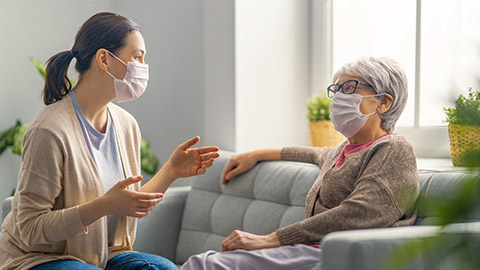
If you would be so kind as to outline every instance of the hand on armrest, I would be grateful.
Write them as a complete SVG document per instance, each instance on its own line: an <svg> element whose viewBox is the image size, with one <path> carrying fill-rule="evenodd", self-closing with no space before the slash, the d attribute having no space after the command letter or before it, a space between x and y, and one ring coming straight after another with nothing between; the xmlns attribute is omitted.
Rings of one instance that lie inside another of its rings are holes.
<svg viewBox="0 0 480 270"><path fill-rule="evenodd" d="M249 170L255 166L259 161L274 160L281 160L281 149L264 149L245 153L233 156L230 160L225 169L222 176L222 184L226 184L232 178Z"/></svg>

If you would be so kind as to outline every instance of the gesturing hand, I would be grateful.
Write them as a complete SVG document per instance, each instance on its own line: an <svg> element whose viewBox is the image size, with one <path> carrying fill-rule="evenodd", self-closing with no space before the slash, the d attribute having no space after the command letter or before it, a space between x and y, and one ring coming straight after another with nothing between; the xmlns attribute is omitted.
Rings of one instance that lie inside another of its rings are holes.
<svg viewBox="0 0 480 270"><path fill-rule="evenodd" d="M222 247L223 251L230 251L238 249L251 250L276 247L280 246L281 244L275 232L268 235L256 235L251 233L245 232L239 230L235 230L228 236L222 241Z"/></svg>
<svg viewBox="0 0 480 270"><path fill-rule="evenodd" d="M168 164L173 174L174 178L187 177L193 176L205 173L207 168L213 165L215 157L216 159L220 155L216 152L220 149L215 146L204 147L189 149L194 145L201 139L198 136L188 140L182 144L177 147L171 155L168 161Z"/></svg>
<svg viewBox="0 0 480 270"><path fill-rule="evenodd" d="M143 176L133 176L121 181L120 181L109 190L104 196L107 206L107 214L114 214L120 216L130 216L140 218L149 214L163 198L163 193L148 193L132 191L125 188L130 185L142 180Z"/></svg>

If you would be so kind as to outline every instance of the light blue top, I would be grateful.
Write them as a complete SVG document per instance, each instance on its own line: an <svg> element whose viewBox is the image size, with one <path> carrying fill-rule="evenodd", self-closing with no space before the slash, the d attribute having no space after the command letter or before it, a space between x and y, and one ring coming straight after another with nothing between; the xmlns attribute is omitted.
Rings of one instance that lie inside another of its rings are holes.
<svg viewBox="0 0 480 270"><path fill-rule="evenodd" d="M109 113L107 115L107 123L106 132L103 134L96 130L88 121L84 115L80 107L73 91L69 93L86 142L96 166L104 186L105 192L106 192L119 181L125 179L124 173L117 145L115 134L114 124ZM109 245L113 245L115 231L120 217L116 215L107 215L108 231L108 241Z"/></svg>

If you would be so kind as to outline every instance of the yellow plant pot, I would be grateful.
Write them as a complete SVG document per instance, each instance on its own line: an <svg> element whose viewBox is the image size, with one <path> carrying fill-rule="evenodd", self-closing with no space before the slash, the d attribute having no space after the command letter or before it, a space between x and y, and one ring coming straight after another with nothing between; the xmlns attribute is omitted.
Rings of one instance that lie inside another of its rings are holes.
<svg viewBox="0 0 480 270"><path fill-rule="evenodd" d="M465 165L462 159L463 154L468 150L475 149L480 149L480 126L467 125L449 124L448 127L451 155L452 162L454 166L465 166Z"/></svg>
<svg viewBox="0 0 480 270"><path fill-rule="evenodd" d="M342 134L335 130L331 121L329 120L325 120L323 121L309 121L310 137L312 146L321 147L328 146L332 147L346 139Z"/></svg>

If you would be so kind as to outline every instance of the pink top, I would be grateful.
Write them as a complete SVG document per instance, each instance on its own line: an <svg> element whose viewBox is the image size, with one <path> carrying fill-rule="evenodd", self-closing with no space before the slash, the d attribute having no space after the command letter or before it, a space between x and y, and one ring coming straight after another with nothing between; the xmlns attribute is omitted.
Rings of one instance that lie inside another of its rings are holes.
<svg viewBox="0 0 480 270"><path fill-rule="evenodd" d="M358 152L364 149L369 147L371 145L376 141L381 138L388 135L391 135L391 133L387 133L387 134L381 136L374 140L365 143L355 144L351 144L349 143L345 145L338 157L336 161L335 167L339 167L339 166L343 165L345 158L351 154Z"/></svg>

